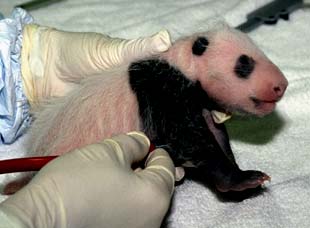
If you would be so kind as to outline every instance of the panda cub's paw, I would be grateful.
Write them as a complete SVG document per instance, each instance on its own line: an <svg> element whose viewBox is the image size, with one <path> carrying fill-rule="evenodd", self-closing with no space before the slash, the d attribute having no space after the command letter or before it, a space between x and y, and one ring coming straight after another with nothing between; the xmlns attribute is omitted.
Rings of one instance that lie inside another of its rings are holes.
<svg viewBox="0 0 310 228"><path fill-rule="evenodd" d="M234 173L230 176L226 178L219 180L217 180L216 187L220 192L237 191L242 191L248 189L255 188L260 186L264 186L265 182L269 182L271 179L268 175L262 172L258 171L251 170L243 171L239 171Z"/></svg>

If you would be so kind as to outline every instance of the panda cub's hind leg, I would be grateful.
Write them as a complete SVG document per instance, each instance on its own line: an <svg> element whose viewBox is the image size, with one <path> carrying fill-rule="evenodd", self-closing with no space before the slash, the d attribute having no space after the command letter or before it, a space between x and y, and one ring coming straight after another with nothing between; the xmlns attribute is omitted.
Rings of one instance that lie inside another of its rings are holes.
<svg viewBox="0 0 310 228"><path fill-rule="evenodd" d="M232 162L226 155L222 150L216 150L210 151L205 151L207 155L205 158L206 163L200 163L197 168L204 174L212 180L217 190L221 192L236 191L242 191L248 189L256 188L263 185L266 181L270 181L270 177L266 174L260 171L252 170L248 170L244 171L239 168L237 164Z"/></svg>
<svg viewBox="0 0 310 228"><path fill-rule="evenodd" d="M235 191L242 191L251 188L255 188L264 184L265 181L269 181L270 177L266 174L262 172L258 171L251 170L243 171L239 168L235 160L232 150L230 146L228 135L224 124L216 124L213 120L211 113L207 110L204 110L203 113L204 118L219 147L216 147L222 150L217 152L218 156L213 156L213 160L214 159L219 161L214 161L217 166L215 166L211 173L215 183L216 187L220 192ZM221 159L221 154L225 155Z"/></svg>

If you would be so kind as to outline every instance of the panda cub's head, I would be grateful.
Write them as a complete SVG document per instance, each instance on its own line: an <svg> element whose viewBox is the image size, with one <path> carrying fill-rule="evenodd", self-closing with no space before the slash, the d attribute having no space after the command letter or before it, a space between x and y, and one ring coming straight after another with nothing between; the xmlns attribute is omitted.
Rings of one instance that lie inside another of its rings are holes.
<svg viewBox="0 0 310 228"><path fill-rule="evenodd" d="M203 34L200 34L177 41L168 52L165 56L166 59L181 70L190 80L199 81L202 87L212 99L214 99L226 112L238 112L254 114L260 116L266 115L275 109L276 102L280 100L284 93L288 84L287 80L281 72L254 44L248 36L230 27L223 27L220 29L215 29Z"/></svg>

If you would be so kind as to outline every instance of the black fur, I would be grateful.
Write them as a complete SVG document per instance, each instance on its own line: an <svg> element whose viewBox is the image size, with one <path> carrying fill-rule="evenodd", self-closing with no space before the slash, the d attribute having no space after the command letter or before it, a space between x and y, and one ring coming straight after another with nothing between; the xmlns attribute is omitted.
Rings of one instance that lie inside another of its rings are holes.
<svg viewBox="0 0 310 228"><path fill-rule="evenodd" d="M136 93L139 105L140 114L144 124L145 131L155 144L163 146L168 149L175 162L179 165L188 160L193 160L194 142L189 144L187 139L192 130L193 131L200 134L199 127L203 132L207 127L202 115L202 110L212 104L206 94L202 89L199 83L192 82L185 78L181 72L171 66L166 62L155 60L149 60L135 63L130 66L130 83L134 92ZM206 144L212 144L210 141L212 137L205 137ZM195 138L191 140L200 140Z"/></svg>
<svg viewBox="0 0 310 228"><path fill-rule="evenodd" d="M209 42L207 38L203 37L198 37L194 43L192 47L192 52L194 55L201 56L206 50L209 44Z"/></svg>
<svg viewBox="0 0 310 228"><path fill-rule="evenodd" d="M248 78L251 73L253 72L255 65L255 61L250 57L246 55L241 55L238 59L236 63L235 70L236 75L241 78Z"/></svg>
<svg viewBox="0 0 310 228"><path fill-rule="evenodd" d="M133 63L129 68L129 78L131 86L138 99L140 114L144 127L144 131L155 145L165 148L168 152L177 166L182 164L187 161L192 162L196 167L200 169L203 175L211 177L214 181L217 187L223 190L229 190L235 187L248 186L248 180L254 176L255 180L261 173L257 171L241 171L235 162L229 143L227 132L223 124L216 125L217 130L212 133L202 113L203 109L213 110L217 105L209 98L207 94L201 87L199 82L193 82L188 79L177 69L170 66L167 62L154 59ZM219 134L223 145L221 147L213 134Z"/></svg>

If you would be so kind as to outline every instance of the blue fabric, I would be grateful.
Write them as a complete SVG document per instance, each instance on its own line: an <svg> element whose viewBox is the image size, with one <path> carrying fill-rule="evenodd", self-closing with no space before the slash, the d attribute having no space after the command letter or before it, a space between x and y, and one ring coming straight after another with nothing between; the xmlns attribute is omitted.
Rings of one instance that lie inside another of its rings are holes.
<svg viewBox="0 0 310 228"><path fill-rule="evenodd" d="M30 107L22 87L21 66L20 58L22 42L22 30L24 25L32 22L33 20L31 16L25 11L23 9L17 8L12 13L11 17L0 20L0 144L6 144L13 143L18 137L22 135L30 124L31 120L29 112Z"/></svg>

